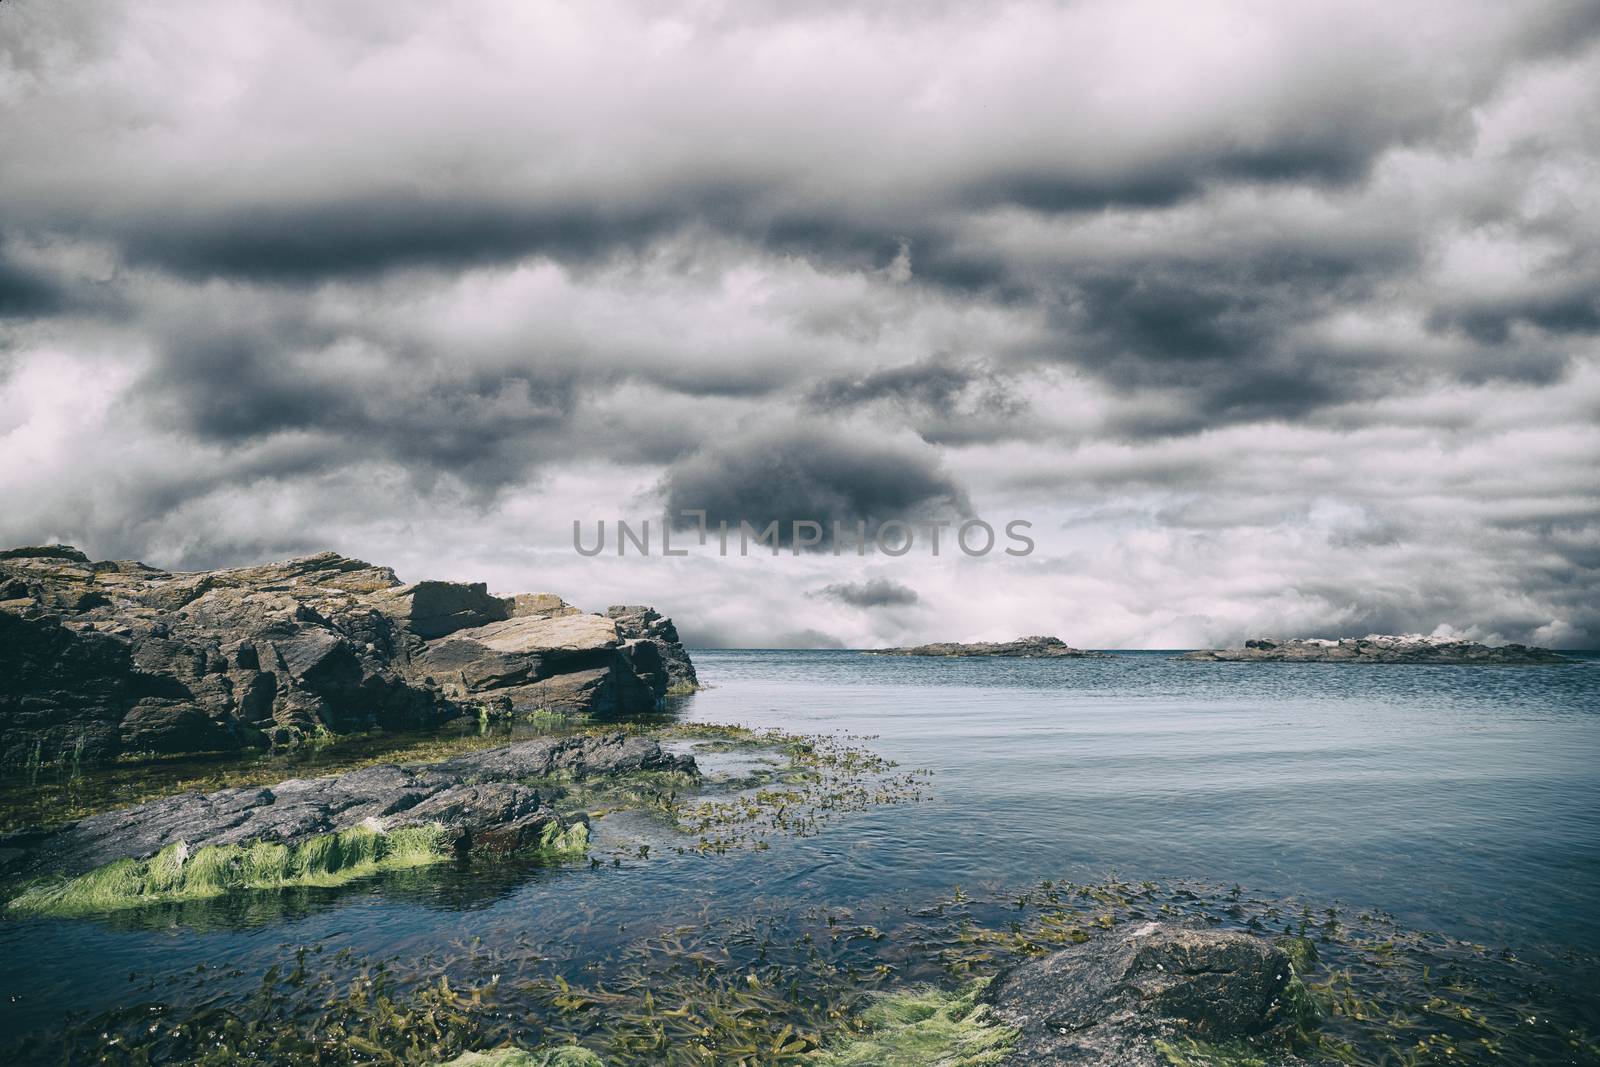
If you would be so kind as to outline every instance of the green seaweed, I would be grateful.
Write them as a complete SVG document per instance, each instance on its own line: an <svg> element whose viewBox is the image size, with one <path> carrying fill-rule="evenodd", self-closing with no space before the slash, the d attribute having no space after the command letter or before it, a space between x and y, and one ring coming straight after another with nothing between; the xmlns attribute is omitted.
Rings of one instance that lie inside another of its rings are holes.
<svg viewBox="0 0 1600 1067"><path fill-rule="evenodd" d="M829 1045L811 1057L818 1067L983 1067L1003 1061L1016 1041L1017 1031L996 1021L988 1008L977 1001L988 980L978 979L955 994L931 989L880 995L859 1018L865 1032Z"/></svg>
<svg viewBox="0 0 1600 1067"><path fill-rule="evenodd" d="M1178 1037L1171 1041L1156 1038L1154 1045L1158 1053L1173 1067L1272 1067L1277 1061L1269 1058L1260 1050L1240 1040L1223 1043L1211 1043L1187 1037Z"/></svg>
<svg viewBox="0 0 1600 1067"><path fill-rule="evenodd" d="M313 837L293 846L262 841L204 847L192 852L183 841L168 846L147 860L122 859L77 877L33 885L9 902L7 909L23 913L69 917L103 913L155 903L203 899L235 890L273 889L294 886L335 886L382 871L402 869L440 862L450 857L442 826L431 824L385 832L363 826Z"/></svg>
<svg viewBox="0 0 1600 1067"><path fill-rule="evenodd" d="M579 1046L571 1045L553 1049L545 1049L530 1051L514 1047L506 1047L489 1051L465 1053L437 1067L604 1067L603 1061L593 1053Z"/></svg>

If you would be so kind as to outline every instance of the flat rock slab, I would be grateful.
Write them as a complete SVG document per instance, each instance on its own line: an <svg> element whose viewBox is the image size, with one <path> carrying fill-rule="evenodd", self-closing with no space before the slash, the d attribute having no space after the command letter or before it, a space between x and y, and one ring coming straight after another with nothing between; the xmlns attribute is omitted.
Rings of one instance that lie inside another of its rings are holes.
<svg viewBox="0 0 1600 1067"><path fill-rule="evenodd" d="M1001 972L983 994L1000 1021L1017 1029L1019 1037L1005 1064L1072 1064L1090 1067L1171 1067L1156 1043L1195 1040L1211 1043L1261 1037L1303 1021L1296 1016L1290 983L1297 982L1288 955L1268 941L1245 933L1193 929L1151 922L1126 933L1073 946ZM1263 1061L1287 1065L1303 1062L1292 1055L1262 1052Z"/></svg>
<svg viewBox="0 0 1600 1067"><path fill-rule="evenodd" d="M515 618L457 631L452 635L454 639L474 641L494 651L507 653L574 652L596 651L615 647L619 641L617 625L612 619L597 615L575 614L555 617L528 616Z"/></svg>
<svg viewBox="0 0 1600 1067"><path fill-rule="evenodd" d="M382 830L433 822L470 836L500 837L499 830L529 820L549 822L548 797L524 781L554 778L587 779L647 770L696 771L693 757L665 752L656 741L620 734L539 739L418 766L376 765L332 776L292 779L274 785L233 788L210 793L187 792L96 815L47 831L22 831L0 838L0 873L8 877L75 876L123 858L145 859L181 840L192 849L260 840L288 844L366 823Z"/></svg>

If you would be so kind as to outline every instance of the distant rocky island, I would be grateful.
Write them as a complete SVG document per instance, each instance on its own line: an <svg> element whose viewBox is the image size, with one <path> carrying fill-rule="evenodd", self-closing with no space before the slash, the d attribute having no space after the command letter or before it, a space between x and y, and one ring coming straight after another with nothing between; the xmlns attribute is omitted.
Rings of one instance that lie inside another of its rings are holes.
<svg viewBox="0 0 1600 1067"><path fill-rule="evenodd" d="M945 642L906 647L865 650L868 655L963 658L972 657L1040 658L1108 658L1106 653L1073 648L1054 636L1029 636L1006 642L988 642L966 643Z"/></svg>
<svg viewBox="0 0 1600 1067"><path fill-rule="evenodd" d="M1294 662L1463 665L1541 665L1574 662L1548 649L1517 644L1493 646L1462 640L1412 634L1408 635L1370 635L1364 638L1279 640L1262 638L1249 640L1240 648L1193 651L1180 656L1181 660L1199 662Z"/></svg>
<svg viewBox="0 0 1600 1067"><path fill-rule="evenodd" d="M198 572L170 572L133 561L93 561L71 546L53 545L0 551L0 763L97 762L129 755L221 752L294 744L305 738L369 730L428 729L461 718L481 719L537 711L599 715L649 711L667 694L695 689L697 675L671 621L647 606L615 606L602 614L585 614L552 593L492 596L484 584L429 580L404 585L392 569L328 552L272 564Z"/></svg>

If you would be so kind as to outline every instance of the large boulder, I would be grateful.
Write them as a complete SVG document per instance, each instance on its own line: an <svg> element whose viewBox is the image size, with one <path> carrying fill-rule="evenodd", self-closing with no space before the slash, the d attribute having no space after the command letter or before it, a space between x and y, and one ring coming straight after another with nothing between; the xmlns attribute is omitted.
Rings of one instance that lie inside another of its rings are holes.
<svg viewBox="0 0 1600 1067"><path fill-rule="evenodd" d="M999 1021L1017 1030L1017 1040L1006 1064L1069 1064L1097 1067L1167 1067L1173 1062L1165 1050L1189 1051L1197 1062L1207 1062L1206 1049L1248 1041L1256 1062L1287 1065L1302 1062L1290 1051L1315 1016L1287 954L1266 940L1245 933L1195 929L1151 922L1119 935L1089 941L1016 966L998 975L983 994Z"/></svg>
<svg viewBox="0 0 1600 1067"><path fill-rule="evenodd" d="M272 564L199 572L169 572L131 561L94 561L66 545L0 551L0 762L99 761L127 754L175 754L288 744L319 732L424 729L487 709L623 714L651 709L687 667L688 661L669 622L649 609L631 609L626 621L582 613L552 593L491 596L484 584L424 581L403 586L391 569L328 552Z"/></svg>

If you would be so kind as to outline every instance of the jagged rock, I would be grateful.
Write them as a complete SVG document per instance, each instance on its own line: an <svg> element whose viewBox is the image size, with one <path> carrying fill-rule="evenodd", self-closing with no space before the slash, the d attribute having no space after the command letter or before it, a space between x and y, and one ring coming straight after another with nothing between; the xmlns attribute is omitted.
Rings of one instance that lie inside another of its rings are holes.
<svg viewBox="0 0 1600 1067"><path fill-rule="evenodd" d="M982 994L1001 1022L1016 1029L1017 1041L1004 1064L1071 1064L1091 1067L1171 1067L1163 1048L1186 1050L1194 1062L1211 1062L1205 1048L1241 1040L1253 1042L1254 1062L1283 1065L1302 1063L1288 1049L1314 1021L1314 1012L1286 954L1268 941L1243 933L1193 929L1151 922L1129 932L1069 947L1001 972Z"/></svg>
<svg viewBox="0 0 1600 1067"><path fill-rule="evenodd" d="M601 714L648 711L674 683L662 660L689 662L668 621L648 609L633 609L651 626L656 658L632 648L626 622L581 613L551 593L491 596L482 583L422 582L402 586L392 570L328 552L279 563L195 573L171 573L128 560L95 562L65 545L0 552L0 762L98 761L129 753L173 754L287 744L310 733L429 728L485 708L512 711L542 708Z"/></svg>
<svg viewBox="0 0 1600 1067"><path fill-rule="evenodd" d="M288 780L269 787L238 787L209 793L191 792L160 798L131 808L94 815L52 830L29 830L0 837L0 873L8 877L77 876L123 858L146 859L180 840L190 849L261 841L288 844L364 824L383 831L432 823L446 827L458 848L509 851L521 848L557 819L546 792L520 783L532 779L590 779L651 770L696 771L693 757L666 752L652 739L614 735L538 739L419 766L376 765L334 776Z"/></svg>
<svg viewBox="0 0 1600 1067"><path fill-rule="evenodd" d="M605 614L616 622L620 636L629 642L646 642L653 647L659 667L652 665L646 668L660 671L666 682L666 691L677 693L691 692L700 686L692 661L683 646L672 620L648 606L632 605L612 605ZM642 654L635 653L635 663L651 664L652 660L636 658Z"/></svg>
<svg viewBox="0 0 1600 1067"><path fill-rule="evenodd" d="M1103 652L1075 649L1054 636L1030 636L1007 642L996 643L992 642L962 643L946 642L907 647L866 650L866 654L890 656L962 657L1051 658L1108 658Z"/></svg>
<svg viewBox="0 0 1600 1067"><path fill-rule="evenodd" d="M1490 646L1464 640L1418 635L1370 635L1364 638L1279 640L1263 638L1249 640L1240 648L1188 652L1179 659L1193 662L1292 662L1470 665L1538 665L1570 663L1570 659L1543 648L1514 644Z"/></svg>

